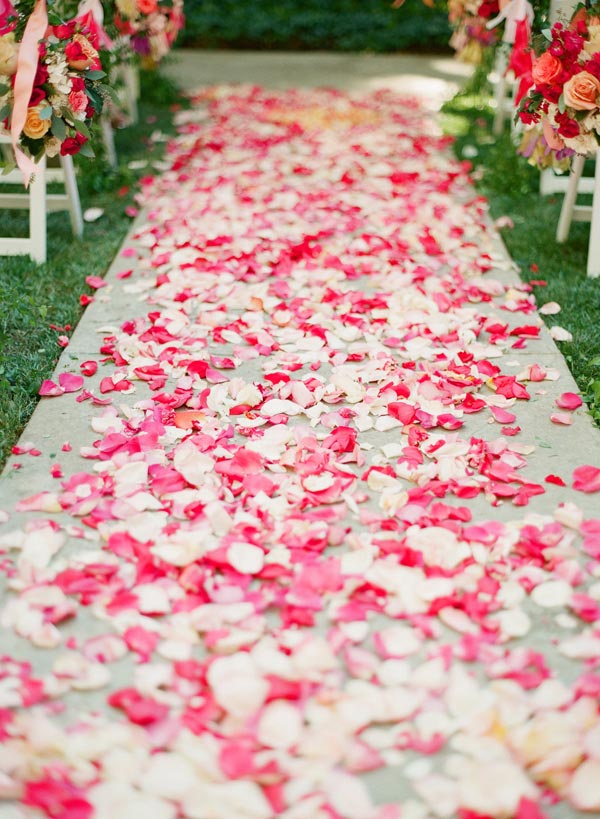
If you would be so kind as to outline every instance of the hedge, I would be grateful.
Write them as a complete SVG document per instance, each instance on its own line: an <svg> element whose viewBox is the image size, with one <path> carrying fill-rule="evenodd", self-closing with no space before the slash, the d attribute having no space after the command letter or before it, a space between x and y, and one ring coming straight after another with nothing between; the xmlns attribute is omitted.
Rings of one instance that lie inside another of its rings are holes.
<svg viewBox="0 0 600 819"><path fill-rule="evenodd" d="M438 9L430 9L417 0L407 0L401 9L393 9L389 0L276 0L185 0L187 24L181 45L190 47L254 49L319 50L390 52L402 50L438 50L447 48L449 31L446 14Z"/></svg>

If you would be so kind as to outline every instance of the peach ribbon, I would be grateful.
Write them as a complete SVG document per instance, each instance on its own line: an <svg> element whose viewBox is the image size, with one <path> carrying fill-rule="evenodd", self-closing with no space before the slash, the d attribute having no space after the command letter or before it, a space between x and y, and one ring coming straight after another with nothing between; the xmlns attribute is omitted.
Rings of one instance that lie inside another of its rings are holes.
<svg viewBox="0 0 600 819"><path fill-rule="evenodd" d="M19 48L14 87L14 97L12 117L10 130L13 148L17 164L23 174L26 188L28 187L31 176L36 172L37 167L34 161L23 153L18 144L20 136L26 121L28 106L33 88L39 61L38 43L46 34L48 23L46 0L37 0L34 9L26 25L22 40Z"/></svg>

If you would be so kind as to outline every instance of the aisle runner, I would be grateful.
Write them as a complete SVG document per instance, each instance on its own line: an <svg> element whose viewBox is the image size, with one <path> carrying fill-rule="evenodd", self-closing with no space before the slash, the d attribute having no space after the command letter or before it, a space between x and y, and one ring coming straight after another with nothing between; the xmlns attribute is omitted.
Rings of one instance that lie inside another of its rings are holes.
<svg viewBox="0 0 600 819"><path fill-rule="evenodd" d="M598 617L600 521L585 521L572 503L545 517L529 512L550 482L590 491L600 489L599 470L589 467L535 481L527 477L530 437L519 431L519 408L551 373L535 362L517 374L502 356L536 343L539 328L527 288L507 288L486 271L503 262L465 169L448 157L447 144L414 101L383 93L355 100L333 92L269 94L258 89L216 89L198 97L169 153L171 169L144 187L149 221L139 230L140 272L130 279L131 319L103 341L98 356L102 381L85 470L56 480L57 489L20 504L38 512L28 530L3 537L11 594L1 622L33 645L34 663L6 662L0 686L2 733L0 794L19 803L6 816L66 819L269 819L421 819L435 817L540 819L555 812L600 809L599 633L592 630ZM46 395L80 390L83 379L66 374ZM568 393L561 398L563 422L579 400Z"/></svg>

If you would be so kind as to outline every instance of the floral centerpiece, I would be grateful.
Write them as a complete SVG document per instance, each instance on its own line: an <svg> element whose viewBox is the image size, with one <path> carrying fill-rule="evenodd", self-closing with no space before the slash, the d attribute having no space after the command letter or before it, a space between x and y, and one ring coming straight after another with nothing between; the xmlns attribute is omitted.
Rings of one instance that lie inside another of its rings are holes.
<svg viewBox="0 0 600 819"><path fill-rule="evenodd" d="M18 161L24 156L37 162L43 156L67 155L79 153L89 156L94 156L88 141L90 136L88 127L92 119L101 112L108 90L100 61L95 33L87 28L84 20L75 19L64 23L54 13L44 20L44 36L38 40L37 34L28 37L27 20L19 17L21 10L17 5L17 16L13 30L0 35L0 118L7 130L11 131ZM19 52L26 49L33 54L33 71L30 59L19 60ZM22 168L31 171L26 161L19 163Z"/></svg>
<svg viewBox="0 0 600 819"><path fill-rule="evenodd" d="M600 5L589 9L579 6L568 24L558 22L545 34L549 44L533 61L531 76L532 86L519 105L518 117L525 125L540 124L546 141L552 150L585 155L596 151L600 143Z"/></svg>
<svg viewBox="0 0 600 819"><path fill-rule="evenodd" d="M121 34L129 36L132 48L147 64L157 64L167 55L184 25L183 0L129 0L115 0L116 13L115 20L117 27Z"/></svg>

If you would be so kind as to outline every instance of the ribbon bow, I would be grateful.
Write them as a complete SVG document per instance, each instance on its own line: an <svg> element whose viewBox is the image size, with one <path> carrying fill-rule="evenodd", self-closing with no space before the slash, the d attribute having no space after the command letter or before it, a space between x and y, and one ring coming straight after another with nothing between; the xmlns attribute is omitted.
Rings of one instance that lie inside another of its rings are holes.
<svg viewBox="0 0 600 819"><path fill-rule="evenodd" d="M505 30L502 38L504 42L514 44L517 30L517 25L520 21L527 20L531 26L534 18L534 11L531 3L527 0L511 0L508 2L500 0L500 13L486 24L486 28L490 30L501 23L504 19L506 21Z"/></svg>
<svg viewBox="0 0 600 819"><path fill-rule="evenodd" d="M77 15L77 19L81 21L88 30L97 37L99 47L108 51L112 50L114 43L107 33L104 28L104 12L100 0L82 0L79 4Z"/></svg>

